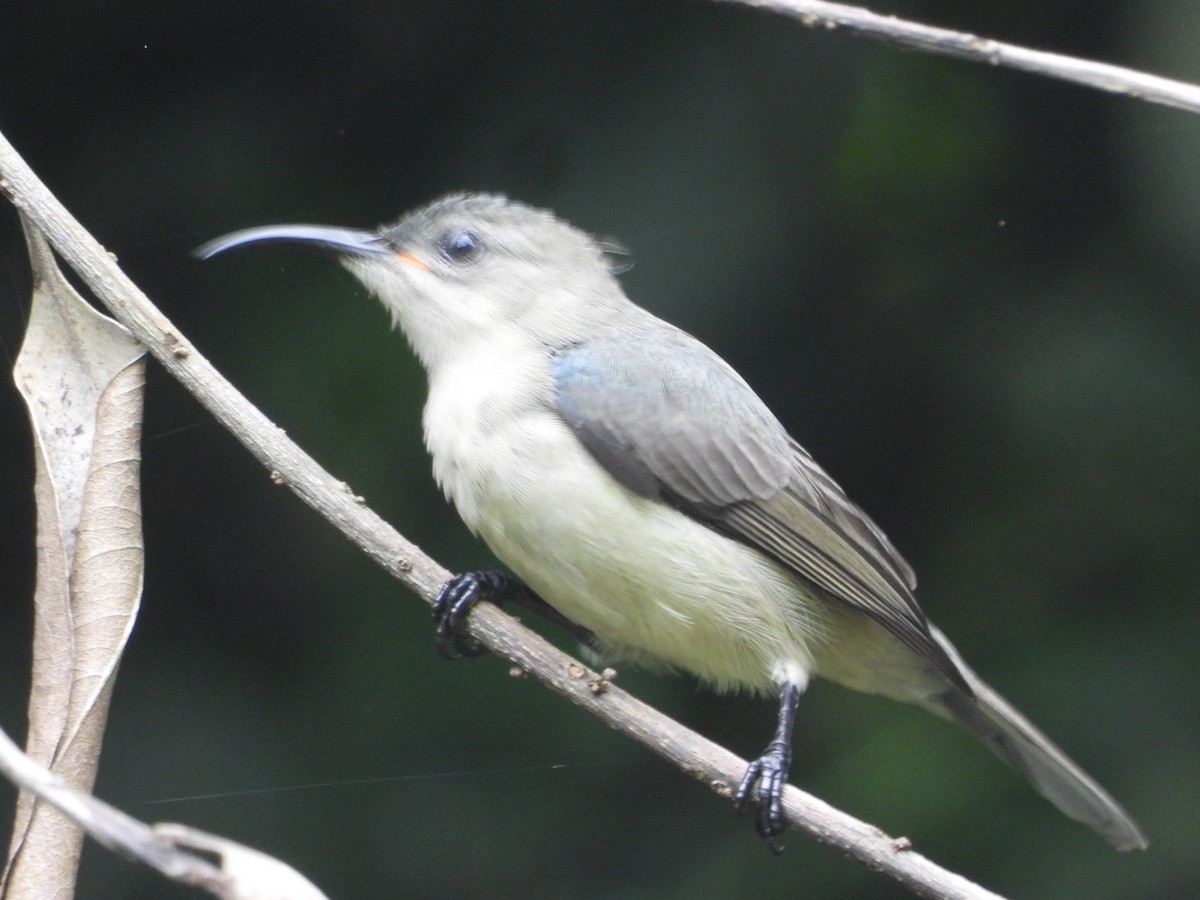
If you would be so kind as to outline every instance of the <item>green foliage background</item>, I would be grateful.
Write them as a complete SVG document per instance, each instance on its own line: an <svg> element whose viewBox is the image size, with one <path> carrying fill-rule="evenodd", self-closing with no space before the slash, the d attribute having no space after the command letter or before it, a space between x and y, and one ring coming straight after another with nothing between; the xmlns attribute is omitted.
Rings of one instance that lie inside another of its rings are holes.
<svg viewBox="0 0 1200 900"><path fill-rule="evenodd" d="M1123 857L1054 811L966 736L921 712L819 683L803 700L793 780L947 865L1014 897L1175 898L1195 892L1200 794L1200 603L1200 118L1035 77L898 50L727 5L639 0L511 2L38 2L4 3L0 59L0 129L205 354L298 441L399 528L453 569L492 564L435 490L419 437L424 378L380 309L328 261L280 249L248 251L200 265L187 251L238 226L290 221L369 226L453 188L504 191L630 245L638 264L623 279L635 299L708 341L750 380L793 432L889 532L922 576L921 602L977 669L1123 800L1152 837L1150 852ZM120 677L97 792L141 818L180 820L244 841L292 862L335 897L893 897L904 891L799 835L773 860L717 797L534 684L511 680L497 659L448 666L434 655L426 610L278 486L168 376L151 368L144 464L148 564L144 609ZM877 10L1200 82L1200 20L1190 2L908 2ZM19 735L24 723L33 567L30 440L15 389L1 388L0 408L0 724ZM772 704L699 692L691 681L622 670L621 684L744 755L757 752L770 733ZM0 212L0 345L10 365L20 342L29 285L15 214ZM194 896L89 845L78 894L85 899ZM14 793L0 786L0 818L7 820Z"/></svg>

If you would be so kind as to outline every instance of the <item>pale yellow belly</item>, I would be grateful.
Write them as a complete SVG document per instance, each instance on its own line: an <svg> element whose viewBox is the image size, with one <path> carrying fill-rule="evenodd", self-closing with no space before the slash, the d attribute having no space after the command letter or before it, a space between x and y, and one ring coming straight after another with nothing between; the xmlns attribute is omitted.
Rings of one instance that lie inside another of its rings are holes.
<svg viewBox="0 0 1200 900"><path fill-rule="evenodd" d="M506 444L504 474L480 472L472 480L471 497L456 503L474 511L468 522L512 571L564 615L593 632L606 646L621 656L686 670L722 688L772 689L772 671L782 659L812 671L815 651L828 628L823 603L810 599L800 582L752 549L722 536L672 508L629 492L597 465L566 428L547 419L533 434L524 427L517 454Z"/></svg>

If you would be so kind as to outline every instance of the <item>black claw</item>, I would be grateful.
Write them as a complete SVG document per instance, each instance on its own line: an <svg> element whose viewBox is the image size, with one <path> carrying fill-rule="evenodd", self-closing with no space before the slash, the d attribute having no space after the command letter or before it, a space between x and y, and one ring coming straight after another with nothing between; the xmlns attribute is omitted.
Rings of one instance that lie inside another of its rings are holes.
<svg viewBox="0 0 1200 900"><path fill-rule="evenodd" d="M756 803L755 829L760 838L764 839L772 853L778 856L783 848L774 840L787 829L787 821L783 806L783 795L787 782L791 761L791 741L795 710L798 703L800 687L786 681L780 688L779 718L775 737L768 745L762 756L750 763L734 795L735 809L742 814L751 802Z"/></svg>
<svg viewBox="0 0 1200 900"><path fill-rule="evenodd" d="M488 650L470 636L467 626L468 615L477 603L484 600L500 605L510 601L535 613L570 633L585 644L594 644L594 637L590 631L570 621L520 581L499 571L489 570L463 573L453 577L446 582L433 606L433 617L436 623L436 640L439 654L448 659L482 656Z"/></svg>
<svg viewBox="0 0 1200 900"><path fill-rule="evenodd" d="M509 577L499 571L480 571L463 573L452 577L443 587L433 607L433 617L436 623L436 640L438 653L446 659L472 658L484 655L489 651L468 634L467 619L474 606L482 600L501 602L513 583Z"/></svg>
<svg viewBox="0 0 1200 900"><path fill-rule="evenodd" d="M762 756L750 764L735 794L735 808L742 813L753 799L756 803L755 829L758 836L770 842L772 851L778 853L782 849L772 840L787 830L787 822L783 807L783 793L787 780L791 759L790 749L786 746L772 742Z"/></svg>

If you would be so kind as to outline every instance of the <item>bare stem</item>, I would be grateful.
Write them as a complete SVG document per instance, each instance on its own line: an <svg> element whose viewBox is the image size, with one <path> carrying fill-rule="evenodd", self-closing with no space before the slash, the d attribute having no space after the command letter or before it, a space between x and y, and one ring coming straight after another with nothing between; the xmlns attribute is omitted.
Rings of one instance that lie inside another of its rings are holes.
<svg viewBox="0 0 1200 900"><path fill-rule="evenodd" d="M765 9L799 19L805 26L830 30L843 29L851 33L942 55L1026 71L1193 112L1200 113L1200 86L1105 63L1017 46L963 32L934 27L874 13L864 8L815 0L719 0Z"/></svg>

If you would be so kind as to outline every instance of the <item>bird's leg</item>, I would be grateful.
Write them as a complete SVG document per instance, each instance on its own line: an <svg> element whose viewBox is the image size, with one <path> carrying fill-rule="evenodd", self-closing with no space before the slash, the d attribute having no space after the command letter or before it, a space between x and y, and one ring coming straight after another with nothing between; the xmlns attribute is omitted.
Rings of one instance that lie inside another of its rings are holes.
<svg viewBox="0 0 1200 900"><path fill-rule="evenodd" d="M510 601L536 613L548 621L560 627L584 643L592 643L594 639L592 633L566 618L520 581L500 571L489 570L463 573L455 576L446 582L433 606L433 617L436 623L436 640L439 654L448 659L480 656L488 651L469 635L466 623L470 612L478 602L485 600L501 605Z"/></svg>
<svg viewBox="0 0 1200 900"><path fill-rule="evenodd" d="M757 835L770 842L771 851L777 854L782 850L773 840L786 829L786 820L781 803L791 761L791 746L795 715L802 687L794 681L785 678L780 687L778 720L775 735L761 756L750 764L735 794L735 806L741 813L751 801L757 787L757 811L755 826Z"/></svg>

